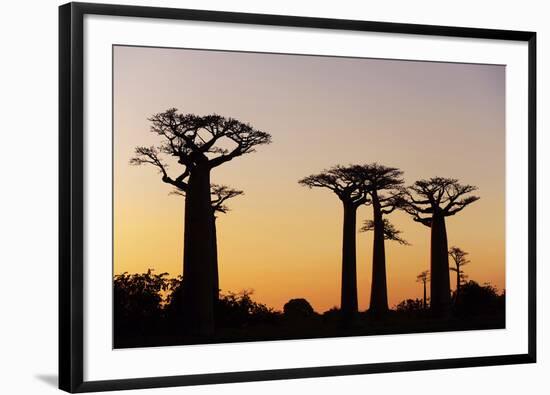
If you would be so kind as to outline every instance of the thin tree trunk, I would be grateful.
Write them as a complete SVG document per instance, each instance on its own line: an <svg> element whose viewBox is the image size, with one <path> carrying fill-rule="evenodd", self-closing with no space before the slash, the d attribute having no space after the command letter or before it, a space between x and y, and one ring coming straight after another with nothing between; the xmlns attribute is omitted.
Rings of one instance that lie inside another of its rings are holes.
<svg viewBox="0 0 550 395"><path fill-rule="evenodd" d="M380 203L375 192L373 198L374 237L373 246L372 269L371 295L370 304L370 312L377 314L382 314L388 311L387 283L386 274L384 227Z"/></svg>
<svg viewBox="0 0 550 395"><path fill-rule="evenodd" d="M210 169L206 166L194 168L190 175L185 203L185 213L183 279L183 306L184 332L195 335L211 335L214 331L213 275L212 264L213 259L212 244L212 212L210 196Z"/></svg>
<svg viewBox="0 0 550 395"><path fill-rule="evenodd" d="M356 207L348 203L344 203L343 237L342 250L342 271L341 294L341 309L344 316L349 317L358 312L357 289L356 258Z"/></svg>
<svg viewBox="0 0 550 395"><path fill-rule="evenodd" d="M426 286L426 282L427 281L423 280L423 307L425 310L427 305Z"/></svg>
<svg viewBox="0 0 550 395"><path fill-rule="evenodd" d="M455 299L455 303L459 302L458 301L460 289L460 267L457 263L456 267L457 271L456 286Z"/></svg>
<svg viewBox="0 0 550 395"><path fill-rule="evenodd" d="M212 218L212 235L213 245L212 249L213 253L213 278L214 284L213 288L214 296L214 304L219 300L219 272L218 263L217 240L216 217L213 213Z"/></svg>
<svg viewBox="0 0 550 395"><path fill-rule="evenodd" d="M430 307L433 313L437 316L444 316L448 315L450 307L450 277L449 272L448 249L445 221L444 217L436 214L432 217L431 234L431 265L430 269L431 275L430 291L431 299Z"/></svg>

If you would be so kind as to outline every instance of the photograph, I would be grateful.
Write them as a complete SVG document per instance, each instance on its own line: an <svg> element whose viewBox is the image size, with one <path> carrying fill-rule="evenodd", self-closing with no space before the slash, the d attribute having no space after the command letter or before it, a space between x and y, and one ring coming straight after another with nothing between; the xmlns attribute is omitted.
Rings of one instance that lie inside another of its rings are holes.
<svg viewBox="0 0 550 395"><path fill-rule="evenodd" d="M125 348L494 329L505 329L505 65L457 63L113 45L113 348Z"/></svg>

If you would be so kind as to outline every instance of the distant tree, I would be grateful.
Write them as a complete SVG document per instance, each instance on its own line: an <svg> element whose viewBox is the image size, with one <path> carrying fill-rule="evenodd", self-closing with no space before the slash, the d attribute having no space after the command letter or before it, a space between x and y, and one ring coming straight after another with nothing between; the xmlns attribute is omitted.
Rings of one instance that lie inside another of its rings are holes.
<svg viewBox="0 0 550 395"><path fill-rule="evenodd" d="M417 275L417 282L419 282L423 284L423 308L426 309L427 305L427 300L426 285L429 280L429 271L424 271Z"/></svg>
<svg viewBox="0 0 550 395"><path fill-rule="evenodd" d="M346 319L358 312L357 287L356 258L356 214L358 207L367 202L368 198L368 188L365 183L365 179L358 173L355 166L336 166L317 174L308 176L299 181L300 184L311 188L316 187L325 188L335 193L342 203L343 209L343 217L342 268L341 295L341 307L342 313Z"/></svg>
<svg viewBox="0 0 550 395"><path fill-rule="evenodd" d="M186 193L185 208L183 276L185 284L183 291L183 314L187 332L199 335L213 334L214 328L214 296L212 290L215 286L213 241L213 235L210 174L213 169L237 157L253 152L256 146L271 143L271 137L268 133L255 129L250 125L231 118L227 118L217 115L200 116L178 113L177 109L173 108L148 118L152 125L150 131L163 139L161 145L148 147L140 146L135 149L135 156L129 163L136 165L151 165L157 168L163 182L169 184ZM182 169L175 177L168 175L168 165L162 156L175 158Z"/></svg>
<svg viewBox="0 0 550 395"><path fill-rule="evenodd" d="M364 179L368 186L368 191L370 198L368 203L372 205L373 219L370 227L374 231L373 244L371 294L369 311L376 314L382 314L388 311L387 277L386 273L385 240L404 241L399 236L400 232L383 217L398 208L402 199L403 172L397 168L389 167L375 163L356 166L360 179Z"/></svg>
<svg viewBox="0 0 550 395"><path fill-rule="evenodd" d="M226 204L226 201L230 199L244 194L243 191L231 188L225 185L211 184L211 191L212 221L213 230L212 231L213 236L212 238L213 262L214 282L213 286L214 292L214 300L216 303L219 299L219 273L217 239L217 230L216 223L217 217L216 213L226 213L230 210ZM171 193L178 195L185 196L185 192L177 189Z"/></svg>
<svg viewBox="0 0 550 395"><path fill-rule="evenodd" d="M448 254L452 259L454 263L455 267L450 267L450 270L456 272L456 283L455 300L457 301L460 295L460 290L461 284L466 280L467 276L464 274L463 267L470 262L467 258L468 253L458 247L454 246L449 249Z"/></svg>
<svg viewBox="0 0 550 395"><path fill-rule="evenodd" d="M446 315L450 310L450 283L447 236L445 218L456 214L475 201L479 200L478 196L468 195L477 189L475 186L460 184L457 179L436 177L425 180L419 180L407 189L403 201L403 209L412 216L413 220L431 228L431 251L430 272L431 276L430 291L430 308L437 315Z"/></svg>

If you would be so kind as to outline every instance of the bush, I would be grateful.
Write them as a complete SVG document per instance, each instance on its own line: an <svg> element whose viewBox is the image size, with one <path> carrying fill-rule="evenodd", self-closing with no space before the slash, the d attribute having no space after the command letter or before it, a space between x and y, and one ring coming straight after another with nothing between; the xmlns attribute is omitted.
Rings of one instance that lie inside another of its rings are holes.
<svg viewBox="0 0 550 395"><path fill-rule="evenodd" d="M168 287L167 273L153 274L153 269L148 269L147 273L139 274L132 274L124 273L114 276L113 284L114 322L115 326L119 331L130 332L137 332L147 330L157 325L162 315L163 291L167 291Z"/></svg>
<svg viewBox="0 0 550 395"><path fill-rule="evenodd" d="M241 293L235 293L221 294L215 310L216 316L216 324L222 327L242 327L250 324L275 323L280 316L280 312L266 306L266 305L253 301L251 297L253 291L244 289Z"/></svg>
<svg viewBox="0 0 550 395"><path fill-rule="evenodd" d="M300 298L292 299L285 304L283 309L286 317L293 318L307 318L316 315L312 307L306 299Z"/></svg>
<svg viewBox="0 0 550 395"><path fill-rule="evenodd" d="M416 313L424 311L423 300L419 299L406 299L401 302L397 305L395 309L399 312L410 313Z"/></svg>
<svg viewBox="0 0 550 395"><path fill-rule="evenodd" d="M477 315L497 312L501 310L504 311L504 302L505 298L504 294L499 295L496 288L489 284L480 285L474 281L470 281L461 286L458 299L455 305L455 310L458 315L467 316Z"/></svg>

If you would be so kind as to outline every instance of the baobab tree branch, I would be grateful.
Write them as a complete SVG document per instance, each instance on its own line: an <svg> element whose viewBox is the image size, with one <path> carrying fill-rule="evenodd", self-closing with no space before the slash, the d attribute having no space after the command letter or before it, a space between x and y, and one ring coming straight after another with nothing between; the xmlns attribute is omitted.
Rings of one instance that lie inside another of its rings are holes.
<svg viewBox="0 0 550 395"><path fill-rule="evenodd" d="M420 223L428 227L431 227L432 223L432 219L430 218L425 218L418 216L414 216L413 219L413 221Z"/></svg>
<svg viewBox="0 0 550 395"><path fill-rule="evenodd" d="M318 187L326 188L331 190L335 192L338 191L342 191L340 187L334 178L324 174L320 174L318 175L311 175L304 178L298 181L298 183L309 188Z"/></svg>
<svg viewBox="0 0 550 395"><path fill-rule="evenodd" d="M478 196L471 196L469 197L464 199L451 205L450 209L446 209L444 212L446 216L451 216L461 211L467 206L476 201L480 199Z"/></svg>
<svg viewBox="0 0 550 395"><path fill-rule="evenodd" d="M359 177L353 166L344 167L342 166L335 166L318 174L308 176L298 181L302 185L306 186L310 188L319 187L330 189L342 200L359 205L366 203L368 199L368 191L364 180Z"/></svg>
<svg viewBox="0 0 550 395"><path fill-rule="evenodd" d="M179 175L175 180L175 182L180 183L184 183L183 180L189 176L190 172L190 171L189 167L186 167L184 172Z"/></svg>
<svg viewBox="0 0 550 395"><path fill-rule="evenodd" d="M228 213L229 209L224 203L230 199L244 194L243 190L237 190L225 185L211 184L211 205L214 212ZM177 195L185 197L187 191L176 188L168 194L173 195Z"/></svg>
<svg viewBox="0 0 550 395"><path fill-rule="evenodd" d="M477 190L477 187L469 185L462 185L455 183L446 188L445 187L445 192L448 198L448 202L443 211L449 211L453 206L457 204L461 205L461 202L456 203L458 199L463 196L476 190Z"/></svg>
<svg viewBox="0 0 550 395"><path fill-rule="evenodd" d="M403 232L399 230L388 220L383 218L383 222L384 238L386 240L395 241L402 245L409 245L411 244L404 239L399 235ZM365 220L363 227L359 230L362 232L374 231L375 227L374 221L370 220Z"/></svg>
<svg viewBox="0 0 550 395"><path fill-rule="evenodd" d="M241 190L234 189L224 185L212 184L211 187L211 194L212 198L211 202L213 210L223 213L227 213L230 209L223 203L230 199L244 194L245 193Z"/></svg>
<svg viewBox="0 0 550 395"><path fill-rule="evenodd" d="M153 147L145 147L141 146L135 148L135 154L136 156L130 159L130 164L135 165L139 165L147 163L158 167L161 172L165 175L166 173L166 165L162 163L158 157L158 152L157 148Z"/></svg>
<svg viewBox="0 0 550 395"><path fill-rule="evenodd" d="M159 150L154 147L137 147L135 150L136 157L130 159L130 164L135 165L150 164L158 168L160 173L162 174L162 182L168 183L177 187L184 190L188 185L183 181L186 176L187 178L189 172L187 167L184 173L183 173L174 180L168 175L166 170L168 166L161 161L158 156Z"/></svg>
<svg viewBox="0 0 550 395"><path fill-rule="evenodd" d="M246 124L238 123L234 129L230 129L223 135L238 145L235 148L227 153L223 153L219 156L210 160L210 167L213 168L233 159L235 157L254 152L254 147L258 145L267 144L271 143L271 136L267 133L257 130Z"/></svg>

